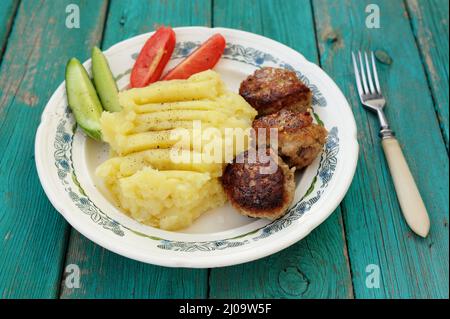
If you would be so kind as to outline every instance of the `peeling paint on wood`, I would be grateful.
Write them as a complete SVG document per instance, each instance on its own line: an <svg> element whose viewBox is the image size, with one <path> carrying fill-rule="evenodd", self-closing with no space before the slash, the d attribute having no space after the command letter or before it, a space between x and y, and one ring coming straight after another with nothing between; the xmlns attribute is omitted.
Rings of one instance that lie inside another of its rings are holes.
<svg viewBox="0 0 450 319"><path fill-rule="evenodd" d="M359 132L360 154L357 171L351 187L341 206L343 214L354 288L356 298L448 298L448 275L449 271L448 254L448 233L441 221L448 218L449 210L448 158L434 110L433 103L411 27L402 2L387 0L341 1L312 0L318 34L331 30L342 35L343 48L337 50L328 44L326 39L319 38L320 58L322 66L341 88L352 106ZM356 94L351 59L351 50L378 50L378 66L381 88L387 99L386 113L398 137L429 212L432 226L430 236L425 240L413 235L403 219L377 133L379 129L376 117L362 108ZM369 29L365 27L365 6L373 2L379 6L383 21L381 29ZM380 289L370 289L365 285L366 267L371 264L379 265L381 273Z"/></svg>
<svg viewBox="0 0 450 319"><path fill-rule="evenodd" d="M414 32L418 43L433 94L436 110L448 152L449 142L449 49L449 4L448 0L433 0L429 1L407 0L407 2Z"/></svg>
<svg viewBox="0 0 450 319"><path fill-rule="evenodd" d="M98 1L85 2L83 28L74 33L58 24L40 23L52 18L57 21L64 17L65 7L68 3L78 2L73 0L56 1L43 4L37 1L23 0L20 5L2 62L0 72L0 147L2 151L0 158L0 196L7 194L9 200L0 200L0 238L7 238L0 247L0 298L57 298L67 241L68 227L66 222L53 208L42 190L35 169L34 158L34 137L44 105L58 85L62 82L67 58L73 55L83 59L89 55L89 48L82 43L91 46L95 43L87 40L99 39L97 35L91 35L97 24L103 25L102 14L106 9L106 2ZM27 107L31 104L35 104L33 108Z"/></svg>

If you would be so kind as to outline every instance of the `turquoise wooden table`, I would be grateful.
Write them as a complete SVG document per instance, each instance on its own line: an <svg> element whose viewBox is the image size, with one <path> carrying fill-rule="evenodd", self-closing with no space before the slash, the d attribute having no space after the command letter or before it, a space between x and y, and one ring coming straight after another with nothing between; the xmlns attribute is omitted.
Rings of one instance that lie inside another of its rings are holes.
<svg viewBox="0 0 450 319"><path fill-rule="evenodd" d="M449 159L448 154L449 132L449 43L449 6L447 0L284 0L147 0L122 1L118 0L60 0L56 1L2 0L0 11L0 68L0 297L5 298L449 298ZM92 45L98 45L105 49L119 41L154 29L159 23L174 26L220 26L246 30L275 39L299 51L308 59L318 64L335 80L349 100L357 122L360 151L357 172L347 195L333 215L304 240L276 254L258 261L226 268L197 270L164 268L136 262L107 251L88 240L70 227L51 205L40 186L34 163L34 138L42 110L52 93L63 79L65 63L69 57L88 58ZM378 126L375 118L360 106L355 90L350 52L361 48L377 50L382 86L389 102L387 114L400 141L431 217L431 233L425 240L413 235L403 219L377 134ZM75 263L80 269L80 288L70 288L65 284L66 266ZM80 9L80 28L66 28L66 7L75 3ZM376 12L379 12L380 26L376 27Z"/></svg>

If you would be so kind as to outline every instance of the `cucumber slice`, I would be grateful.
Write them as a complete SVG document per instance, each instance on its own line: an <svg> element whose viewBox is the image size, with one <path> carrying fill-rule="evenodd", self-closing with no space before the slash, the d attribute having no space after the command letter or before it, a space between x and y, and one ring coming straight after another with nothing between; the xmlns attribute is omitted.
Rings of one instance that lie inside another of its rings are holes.
<svg viewBox="0 0 450 319"><path fill-rule="evenodd" d="M68 61L66 68L66 88L68 103L75 117L77 123L85 132L89 136L97 140L101 140L101 130L100 119L102 112L102 106L92 83L89 78L89 76L82 64L77 59L73 58Z"/></svg>
<svg viewBox="0 0 450 319"><path fill-rule="evenodd" d="M102 52L97 46L92 49L92 68L93 80L104 109L111 112L117 112L122 109L119 103L118 94L118 89L112 73L110 69L106 58Z"/></svg>

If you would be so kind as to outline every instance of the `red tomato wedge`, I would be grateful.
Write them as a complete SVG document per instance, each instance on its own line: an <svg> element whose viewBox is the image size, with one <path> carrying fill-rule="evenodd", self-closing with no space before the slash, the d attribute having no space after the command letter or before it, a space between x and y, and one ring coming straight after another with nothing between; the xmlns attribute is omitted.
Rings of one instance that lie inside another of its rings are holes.
<svg viewBox="0 0 450 319"><path fill-rule="evenodd" d="M226 45L225 38L220 34L216 34L211 37L190 55L166 74L161 80L186 79L192 75L212 68L216 65L223 53Z"/></svg>
<svg viewBox="0 0 450 319"><path fill-rule="evenodd" d="M158 81L174 50L176 39L174 31L169 27L160 27L147 41L140 52L131 72L130 81L131 87L136 88L146 86L153 82Z"/></svg>

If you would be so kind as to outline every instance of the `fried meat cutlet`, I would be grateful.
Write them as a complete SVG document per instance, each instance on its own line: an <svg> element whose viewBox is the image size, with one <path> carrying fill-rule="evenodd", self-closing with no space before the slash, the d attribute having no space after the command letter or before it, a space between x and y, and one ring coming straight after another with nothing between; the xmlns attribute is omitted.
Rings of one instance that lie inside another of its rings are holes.
<svg viewBox="0 0 450 319"><path fill-rule="evenodd" d="M269 67L265 67L255 71L252 75L249 76L241 83L239 93L250 105L258 111L258 116L268 115L277 112L283 108L293 110L299 112L303 112L311 107L312 95L311 91L297 76L295 72L285 69Z"/></svg>
<svg viewBox="0 0 450 319"><path fill-rule="evenodd" d="M290 167L294 167L301 169L311 164L316 157L320 154L326 141L327 131L323 126L313 123L313 119L309 112L299 113L283 109L276 113L258 118L254 120L253 125L256 135L261 130L265 130L266 136L266 145L270 144L269 128L276 128L278 132L278 150L279 154L286 162Z"/></svg>
<svg viewBox="0 0 450 319"><path fill-rule="evenodd" d="M269 162L263 163L259 160L260 156L256 156L256 161L250 163L248 150L239 156L231 163L226 166L222 179L222 184L226 194L233 207L234 207L242 214L247 216L261 218L276 219L284 215L291 204L294 196L295 187L294 176L294 169L290 169L283 161L280 157L276 156L271 149L267 149L266 153L277 166L270 175L260 168L269 167ZM237 158L244 159L238 162Z"/></svg>

